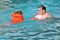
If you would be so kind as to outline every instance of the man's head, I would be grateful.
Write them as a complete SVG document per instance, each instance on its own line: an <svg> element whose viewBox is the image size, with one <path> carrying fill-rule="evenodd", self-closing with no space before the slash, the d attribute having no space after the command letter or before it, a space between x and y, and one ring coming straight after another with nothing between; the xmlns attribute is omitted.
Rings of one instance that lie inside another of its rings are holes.
<svg viewBox="0 0 60 40"><path fill-rule="evenodd" d="M42 14L46 13L46 7L42 5L41 4L38 10L39 13Z"/></svg>

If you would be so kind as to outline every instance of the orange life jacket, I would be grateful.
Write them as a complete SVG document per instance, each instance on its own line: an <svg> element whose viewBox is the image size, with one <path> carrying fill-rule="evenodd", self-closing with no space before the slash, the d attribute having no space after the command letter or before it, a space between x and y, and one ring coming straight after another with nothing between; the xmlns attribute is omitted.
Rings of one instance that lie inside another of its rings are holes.
<svg viewBox="0 0 60 40"><path fill-rule="evenodd" d="M18 23L23 21L23 15L22 14L18 14L12 13L11 16L12 17L11 22L14 23Z"/></svg>

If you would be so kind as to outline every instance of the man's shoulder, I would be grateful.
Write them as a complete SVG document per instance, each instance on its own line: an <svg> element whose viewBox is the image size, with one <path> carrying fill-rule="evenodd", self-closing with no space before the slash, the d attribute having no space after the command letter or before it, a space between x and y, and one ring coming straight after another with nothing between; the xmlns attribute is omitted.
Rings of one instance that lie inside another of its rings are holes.
<svg viewBox="0 0 60 40"><path fill-rule="evenodd" d="M46 15L50 15L50 13L46 13Z"/></svg>
<svg viewBox="0 0 60 40"><path fill-rule="evenodd" d="M51 14L50 13L46 13L46 16L51 17Z"/></svg>

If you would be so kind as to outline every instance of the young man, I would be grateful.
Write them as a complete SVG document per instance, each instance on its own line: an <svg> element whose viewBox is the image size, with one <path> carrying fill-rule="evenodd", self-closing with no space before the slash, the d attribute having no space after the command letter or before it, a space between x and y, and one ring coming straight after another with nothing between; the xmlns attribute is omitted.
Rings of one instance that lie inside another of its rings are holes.
<svg viewBox="0 0 60 40"><path fill-rule="evenodd" d="M51 18L51 15L50 14L46 12L46 7L42 5L41 5L38 10L38 12L33 18L32 16L32 20L43 20L47 18Z"/></svg>

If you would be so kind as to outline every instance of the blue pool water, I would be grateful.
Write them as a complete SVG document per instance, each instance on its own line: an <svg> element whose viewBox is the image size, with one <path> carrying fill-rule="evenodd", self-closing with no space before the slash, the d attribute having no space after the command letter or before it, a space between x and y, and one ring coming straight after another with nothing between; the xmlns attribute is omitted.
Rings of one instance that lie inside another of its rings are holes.
<svg viewBox="0 0 60 40"><path fill-rule="evenodd" d="M59 20L60 14L60 1L58 0L0 0L0 24L3 24L1 25L0 26L0 40L60 40L60 18ZM51 15L55 17L54 19L48 19L41 21L29 20L32 16L33 18L33 14L34 15L37 13L38 9L38 8L41 4L45 5L47 8L47 13L48 11ZM7 26L3 23L9 22L11 18L10 14L13 12L17 11L21 10L22 10L24 17L24 22L12 25L8 26Z"/></svg>

